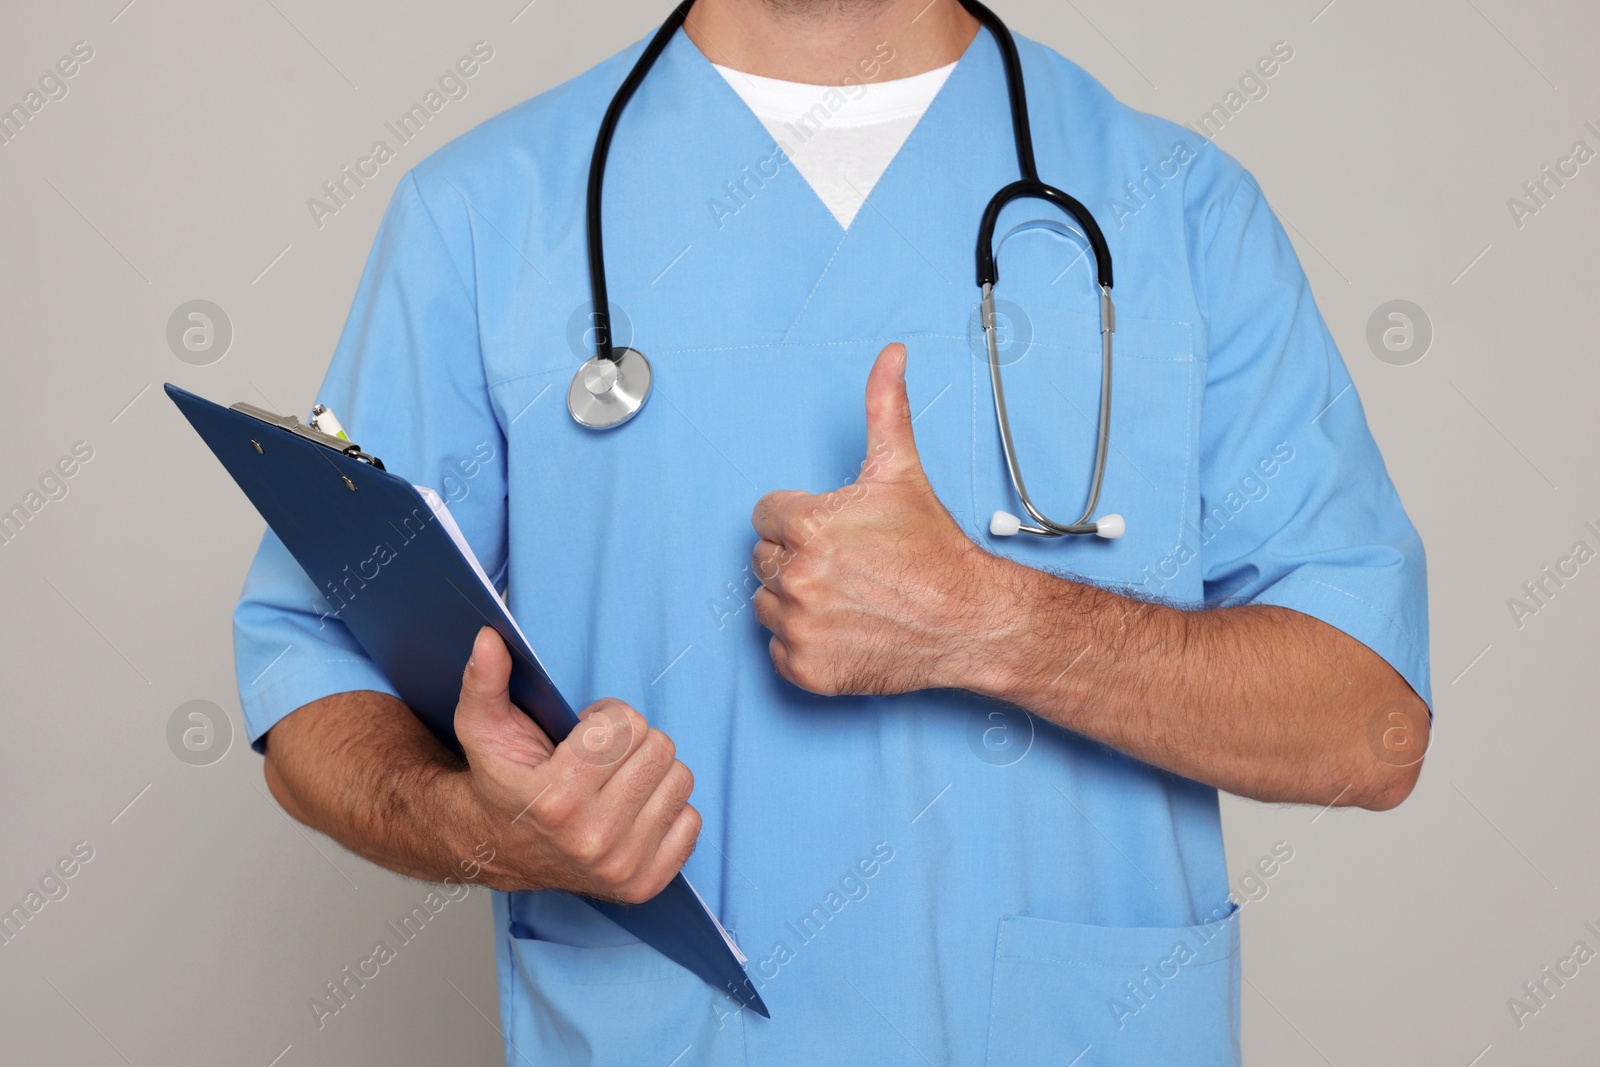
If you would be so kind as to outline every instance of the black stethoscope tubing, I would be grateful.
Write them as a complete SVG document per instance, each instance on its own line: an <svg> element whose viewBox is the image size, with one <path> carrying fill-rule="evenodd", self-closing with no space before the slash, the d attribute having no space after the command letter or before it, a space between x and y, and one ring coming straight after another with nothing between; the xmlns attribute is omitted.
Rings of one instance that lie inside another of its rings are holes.
<svg viewBox="0 0 1600 1067"><path fill-rule="evenodd" d="M1002 55L1020 179L1002 188L991 200L983 214L977 238L976 269L978 285L994 285L999 277L992 242L999 215L1008 202L1023 198L1037 198L1054 204L1078 222L1089 242L1096 265L1098 285L1109 288L1113 283L1111 256L1104 235L1089 210L1075 198L1038 180L1024 82L1015 43L1007 27L994 12L977 0L960 0L963 6L990 30ZM597 134L588 174L586 205L587 245L596 357L614 359L610 333L610 312L603 249L602 190L605 168L616 127L625 108L675 33L682 27L694 0L682 0L652 37L609 104Z"/></svg>
<svg viewBox="0 0 1600 1067"><path fill-rule="evenodd" d="M1025 532L1045 537L1094 533L1108 537L1120 537L1124 524L1119 516L1108 516L1101 522L1090 522L1104 478L1109 435L1111 352L1114 312L1110 297L1113 279L1111 253L1099 225L1083 203L1039 179L1035 162L1023 74L1015 42L1004 22L979 0L960 0L963 7L989 29L1001 54L1006 80L1015 149L1021 177L1000 189L987 204L979 223L976 247L976 278L983 295L982 309L1002 445L1013 486L1036 525L1029 527L1005 512L997 512L990 529L998 535ZM1000 213L1011 202L1025 197L1052 203L1077 223L1093 254L1100 299L1103 364L1096 457L1087 507L1077 523L1059 524L1045 517L1031 500L1023 482L1009 428L996 346L993 288L999 277L993 239ZM598 428L620 424L637 411L649 393L651 372L647 361L638 351L613 345L603 246L602 190L607 158L622 113L669 42L685 22L694 0L681 0L650 40L606 108L594 145L586 190L586 230L595 356L581 368L569 395L569 406L580 423ZM592 406L593 417L581 414L577 404ZM630 365L633 369L632 392L627 389Z"/></svg>

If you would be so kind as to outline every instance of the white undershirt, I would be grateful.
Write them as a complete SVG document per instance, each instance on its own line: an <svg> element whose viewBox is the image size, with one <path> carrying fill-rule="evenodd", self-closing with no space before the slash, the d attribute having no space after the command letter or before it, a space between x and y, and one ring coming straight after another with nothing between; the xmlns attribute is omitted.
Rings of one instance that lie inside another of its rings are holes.
<svg viewBox="0 0 1600 1067"><path fill-rule="evenodd" d="M957 64L951 64L906 78L845 86L826 86L776 80L712 64L766 128L842 227L848 228L869 194Z"/></svg>

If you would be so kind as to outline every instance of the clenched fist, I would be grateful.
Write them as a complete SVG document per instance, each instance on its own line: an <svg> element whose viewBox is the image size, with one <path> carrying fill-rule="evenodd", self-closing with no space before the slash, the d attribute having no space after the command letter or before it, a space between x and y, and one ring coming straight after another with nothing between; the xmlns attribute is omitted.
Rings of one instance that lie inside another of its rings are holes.
<svg viewBox="0 0 1600 1067"><path fill-rule="evenodd" d="M694 776L675 756L674 743L629 705L617 700L600 700L580 714L581 723L557 746L531 719L511 703L508 690L512 659L498 633L486 627L479 633L464 675L454 723L469 765L479 839L497 841L493 860L484 865L484 881L496 889L559 889L591 897L636 904L655 897L678 872L694 849L701 825L700 814L688 803Z"/></svg>

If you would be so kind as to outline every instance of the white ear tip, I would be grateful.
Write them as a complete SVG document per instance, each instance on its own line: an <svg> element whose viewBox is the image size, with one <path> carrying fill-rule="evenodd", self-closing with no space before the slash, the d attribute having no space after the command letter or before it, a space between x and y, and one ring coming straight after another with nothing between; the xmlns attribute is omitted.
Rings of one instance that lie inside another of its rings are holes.
<svg viewBox="0 0 1600 1067"><path fill-rule="evenodd" d="M1120 514L1110 514L1099 518L1096 522L1096 535L1102 538L1113 539L1122 537L1126 531L1125 521Z"/></svg>
<svg viewBox="0 0 1600 1067"><path fill-rule="evenodd" d="M997 510L992 515L989 529L992 536L1007 537L1015 535L1020 531L1021 521L1019 517L1002 510Z"/></svg>

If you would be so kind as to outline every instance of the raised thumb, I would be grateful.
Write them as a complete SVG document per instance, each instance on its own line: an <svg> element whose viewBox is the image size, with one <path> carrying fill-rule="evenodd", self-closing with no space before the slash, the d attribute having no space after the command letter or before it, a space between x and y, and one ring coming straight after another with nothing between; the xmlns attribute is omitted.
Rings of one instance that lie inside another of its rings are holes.
<svg viewBox="0 0 1600 1067"><path fill-rule="evenodd" d="M861 481L892 480L910 474L923 475L912 429L912 418L905 380L907 350L902 343L890 343L879 353L868 377L865 396L867 435L867 454L862 468Z"/></svg>

